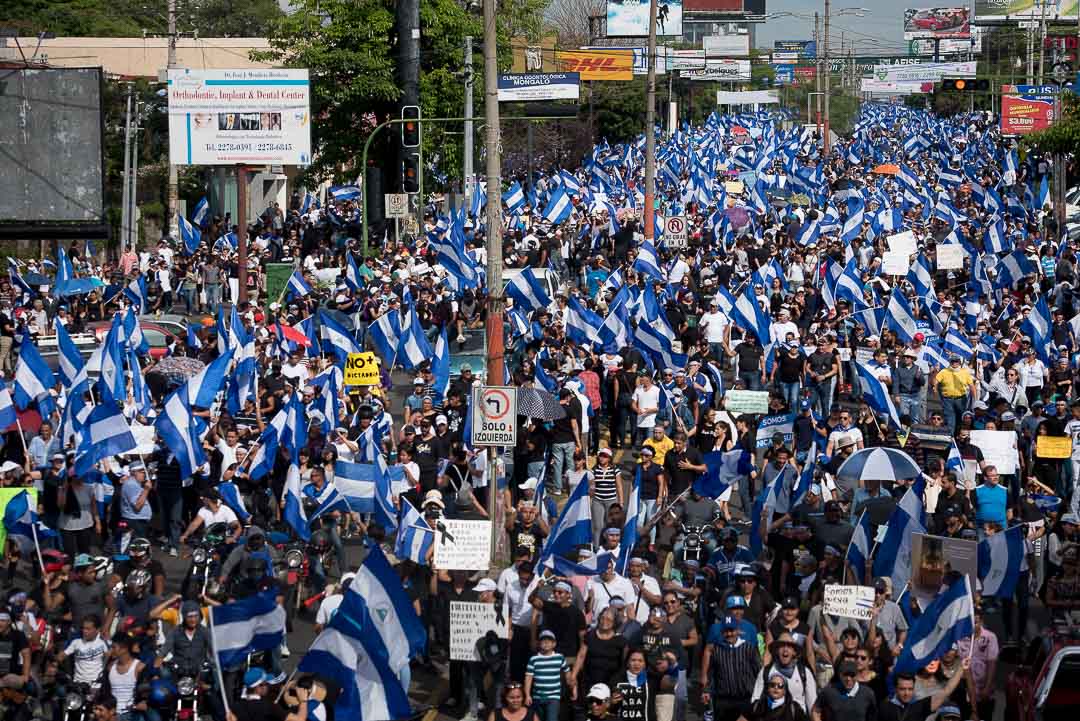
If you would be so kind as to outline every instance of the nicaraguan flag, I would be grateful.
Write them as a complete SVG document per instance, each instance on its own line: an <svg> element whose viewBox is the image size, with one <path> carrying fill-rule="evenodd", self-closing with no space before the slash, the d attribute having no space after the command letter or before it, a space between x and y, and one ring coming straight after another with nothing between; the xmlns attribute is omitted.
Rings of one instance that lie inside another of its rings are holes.
<svg viewBox="0 0 1080 721"><path fill-rule="evenodd" d="M895 429L900 427L899 416L888 389L882 381L877 378L869 367L862 363L855 362L862 391L862 397L875 412L886 416Z"/></svg>
<svg viewBox="0 0 1080 721"><path fill-rule="evenodd" d="M542 214L543 218L554 225L560 224L568 219L573 209L573 206L570 195L561 187L552 192L548 204Z"/></svg>
<svg viewBox="0 0 1080 721"><path fill-rule="evenodd" d="M81 354L72 340L65 326L60 323L55 323L58 352L58 369L61 379L69 393L74 392L81 387L85 390L89 385L85 364Z"/></svg>
<svg viewBox="0 0 1080 721"><path fill-rule="evenodd" d="M634 548L638 541L638 521L642 504L641 497L641 489L642 483L640 466L637 467L630 495L624 510L625 519L621 537L618 563L617 567L620 573L626 575L629 562ZM604 563L599 573L607 569L608 563ZM557 564L560 557L554 556ZM577 575L594 575L580 573ZM555 572L563 575L560 571Z"/></svg>
<svg viewBox="0 0 1080 721"><path fill-rule="evenodd" d="M408 559L420 565L428 565L427 558L434 541L434 530L430 528L420 513L404 497L400 497L401 510L395 542L395 549L394 554L400 559Z"/></svg>
<svg viewBox="0 0 1080 721"><path fill-rule="evenodd" d="M20 410L25 410L30 403L38 402L42 417L47 418L52 412L54 405L49 392L57 383L54 373L43 359L35 343L25 342L20 345L19 359L16 367L13 398L15 403Z"/></svg>
<svg viewBox="0 0 1080 721"><path fill-rule="evenodd" d="M140 275L122 290L123 294L136 308L137 312L141 314L146 312L148 305L148 295L145 275Z"/></svg>
<svg viewBox="0 0 1080 721"><path fill-rule="evenodd" d="M407 369L414 369L433 358L434 352L419 321L414 307L410 307L408 320L403 329L397 352L397 357Z"/></svg>
<svg viewBox="0 0 1080 721"><path fill-rule="evenodd" d="M186 220L178 210L177 217L180 238L185 255L193 255L197 250L201 241L201 233L198 228L198 224L193 224Z"/></svg>
<svg viewBox="0 0 1080 721"><path fill-rule="evenodd" d="M504 291L507 296L513 299L516 305L528 311L533 311L548 307L552 302L540 281L536 277L531 267L524 269L507 283Z"/></svg>
<svg viewBox="0 0 1080 721"><path fill-rule="evenodd" d="M615 560L614 554L607 552L602 552L591 557L580 563L575 563L567 560L560 556L550 556L544 562L544 566L553 570L556 575L565 577L580 576L597 576L606 572ZM628 518L627 524L636 523L636 515L632 518ZM629 549L625 553L628 560L630 556ZM623 538L625 542L625 533Z"/></svg>
<svg viewBox="0 0 1080 721"><path fill-rule="evenodd" d="M911 573L912 537L914 533L927 533L923 520L924 508L921 494L916 494L914 485L906 491L894 509L889 519L885 537L879 545L873 564L873 572L875 576L886 576L891 578L894 588L902 588L908 583Z"/></svg>
<svg viewBox="0 0 1080 721"><path fill-rule="evenodd" d="M893 674L914 674L926 667L928 663L943 656L956 642L972 636L974 629L974 607L969 580L967 574L961 574L949 587L939 594L910 627L905 644L893 670Z"/></svg>
<svg viewBox="0 0 1080 721"><path fill-rule="evenodd" d="M346 328L330 314L320 309L318 316L319 319L321 338L328 343L338 363L344 362L347 358L348 354L361 352L363 349L355 339L352 331ZM328 346L323 344L324 352Z"/></svg>
<svg viewBox="0 0 1080 721"><path fill-rule="evenodd" d="M306 296L311 293L312 289L298 269L290 276L286 286L286 294L289 298Z"/></svg>
<svg viewBox="0 0 1080 721"><path fill-rule="evenodd" d="M119 455L133 449L137 446L129 425L123 414L122 408L115 402L101 401L91 412L83 429L81 444L77 452L74 470L77 475L86 475L94 464L110 456Z"/></svg>
<svg viewBox="0 0 1080 721"><path fill-rule="evenodd" d="M17 413L9 390L4 382L0 379L0 432L4 432L17 421Z"/></svg>
<svg viewBox="0 0 1080 721"><path fill-rule="evenodd" d="M864 509L855 528L846 553L846 561L850 565L855 577L854 584L861 585L866 583L868 563L871 553L873 538L871 523L866 509Z"/></svg>
<svg viewBox="0 0 1080 721"><path fill-rule="evenodd" d="M328 190L332 198L336 201L341 201L352 200L360 197L362 192L360 186L353 184L348 185L332 186Z"/></svg>
<svg viewBox="0 0 1080 721"><path fill-rule="evenodd" d="M35 510L33 500L27 490L23 490L10 499L4 509L3 523L9 539L16 542L24 556L29 556L37 544L35 540L35 533L38 539L44 537L54 537L58 534L39 523Z"/></svg>
<svg viewBox="0 0 1080 721"><path fill-rule="evenodd" d="M182 387L170 395L164 405L163 411L155 421L155 430L174 454L180 466L182 478L187 478L193 475L196 469L205 463L206 459L199 436L201 428L205 426L204 422L194 416L188 403L186 389Z"/></svg>
<svg viewBox="0 0 1080 721"><path fill-rule="evenodd" d="M210 207L207 199L204 195L196 205L192 216L192 220L195 225L200 228L206 226L210 218Z"/></svg>
<svg viewBox="0 0 1080 721"><path fill-rule="evenodd" d="M578 546L590 544L592 539L591 500L589 493L590 484L586 476L578 484L565 505L542 548L541 559L554 555L566 555Z"/></svg>
<svg viewBox="0 0 1080 721"><path fill-rule="evenodd" d="M998 532L988 536L978 544L978 575L982 585L982 596L987 597L998 597L1012 599L1019 579L1021 566L1026 552L1026 545L1023 525L1016 525L1002 532Z"/></svg>
<svg viewBox="0 0 1080 721"><path fill-rule="evenodd" d="M272 649L280 646L285 637L286 623L286 611L276 602L277 590L271 589L240 600L210 607L210 627L220 667L225 670L232 670L242 665L250 653Z"/></svg>

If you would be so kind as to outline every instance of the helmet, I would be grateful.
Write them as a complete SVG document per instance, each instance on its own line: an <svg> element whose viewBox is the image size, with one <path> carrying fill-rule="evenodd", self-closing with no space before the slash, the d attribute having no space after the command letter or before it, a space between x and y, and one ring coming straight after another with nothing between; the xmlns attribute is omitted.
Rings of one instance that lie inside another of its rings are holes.
<svg viewBox="0 0 1080 721"><path fill-rule="evenodd" d="M316 552L321 554L329 551L332 545L329 536L326 531L320 530L311 533L310 545Z"/></svg>
<svg viewBox="0 0 1080 721"><path fill-rule="evenodd" d="M358 418L362 420L366 419L370 420L374 418L374 412L373 408L369 405L364 405L360 407L358 414Z"/></svg>
<svg viewBox="0 0 1080 721"><path fill-rule="evenodd" d="M129 543L127 551L130 556L134 561L138 562L148 557L151 551L151 545L150 541L144 538L134 538Z"/></svg>
<svg viewBox="0 0 1080 721"><path fill-rule="evenodd" d="M156 708L166 708L175 703L177 692L175 684L170 680L160 678L156 678L151 681L147 699L150 706Z"/></svg>
<svg viewBox="0 0 1080 721"><path fill-rule="evenodd" d="M94 558L94 563L95 573L97 580L103 580L111 574L113 570L113 562L108 556L98 556Z"/></svg>
<svg viewBox="0 0 1080 721"><path fill-rule="evenodd" d="M70 558L60 551L53 549L42 549L41 553L46 573L54 573L62 570L64 566L70 563Z"/></svg>
<svg viewBox="0 0 1080 721"><path fill-rule="evenodd" d="M135 569L130 572L125 580L125 584L128 589L134 591L145 591L149 585L152 579L150 572L144 569Z"/></svg>

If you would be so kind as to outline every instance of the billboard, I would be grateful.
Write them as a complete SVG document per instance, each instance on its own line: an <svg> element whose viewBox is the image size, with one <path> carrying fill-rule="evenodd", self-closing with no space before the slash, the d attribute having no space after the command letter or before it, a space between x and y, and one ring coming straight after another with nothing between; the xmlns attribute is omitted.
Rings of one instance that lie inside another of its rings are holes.
<svg viewBox="0 0 1080 721"><path fill-rule="evenodd" d="M498 77L498 98L499 102L516 101L557 100L579 100L580 78L579 73L544 74L503 74Z"/></svg>
<svg viewBox="0 0 1080 721"><path fill-rule="evenodd" d="M900 83L881 81L863 78L860 82L860 92L873 94L896 95L909 95L923 92L923 83ZM932 83L930 86L932 90Z"/></svg>
<svg viewBox="0 0 1080 721"><path fill-rule="evenodd" d="M691 70L704 69L705 65L705 50L670 50L667 60L668 66L671 70Z"/></svg>
<svg viewBox="0 0 1080 721"><path fill-rule="evenodd" d="M647 47L643 46L634 47L626 46L583 46L578 49L602 52L608 52L612 50L628 51L633 53L632 70L632 75L648 75L648 56ZM670 49L665 46L658 46L656 54L656 72L658 76L666 74L667 66L667 59Z"/></svg>
<svg viewBox="0 0 1080 721"><path fill-rule="evenodd" d="M873 71L873 79L885 82L936 82L946 77L967 77L976 75L977 61L933 63L923 63L908 65L877 65Z"/></svg>
<svg viewBox="0 0 1080 721"><path fill-rule="evenodd" d="M965 38L970 36L970 13L968 7L937 7L920 9L904 9L904 40L910 40L920 38Z"/></svg>
<svg viewBox="0 0 1080 721"><path fill-rule="evenodd" d="M218 70L169 69L168 76L170 162L179 165L228 165L244 163L288 165L305 165L311 162L311 143L310 84L307 70L250 69Z"/></svg>
<svg viewBox="0 0 1080 721"><path fill-rule="evenodd" d="M712 35L703 37L703 47L706 53L712 56L720 56L724 57L749 55L749 34L732 34L730 35Z"/></svg>
<svg viewBox="0 0 1080 721"><path fill-rule="evenodd" d="M4 70L0 86L0 154L4 159L4 170L0 174L0 220L10 223L25 222L48 224L80 222L97 224L103 221L103 156L102 73L100 68L64 68L42 69L14 68Z"/></svg>
<svg viewBox="0 0 1080 721"><path fill-rule="evenodd" d="M633 80L634 51L627 49L599 50L555 51L555 64L560 72L578 73L581 80L618 81Z"/></svg>
<svg viewBox="0 0 1080 721"><path fill-rule="evenodd" d="M1078 4L1076 0L974 0L974 22L991 23L1022 19L1036 20L1044 17L1047 21L1062 19L1076 21Z"/></svg>
<svg viewBox="0 0 1080 721"><path fill-rule="evenodd" d="M779 85L785 85L792 84L794 80L794 72L795 66L792 64L774 64L774 70L775 74L774 78L774 82Z"/></svg>
<svg viewBox="0 0 1080 721"><path fill-rule="evenodd" d="M1050 127L1054 119L1054 94L1058 89L1054 86L1002 85L1001 132L1007 135L1024 135L1041 131Z"/></svg>
<svg viewBox="0 0 1080 721"><path fill-rule="evenodd" d="M941 55L963 53L982 53L982 35L978 28L974 28L969 38L942 39L925 38L921 39L913 39L908 41L908 50L910 55L932 55L936 52Z"/></svg>
<svg viewBox="0 0 1080 721"><path fill-rule="evenodd" d="M812 40L784 41L774 41L774 51L789 53L795 53L800 57L816 57L816 43Z"/></svg>
<svg viewBox="0 0 1080 721"><path fill-rule="evenodd" d="M649 33L649 18L650 2L641 0L607 0L607 37L647 37ZM681 0L657 0L657 36L681 36L683 32L682 21L683 8Z"/></svg>
<svg viewBox="0 0 1080 721"><path fill-rule="evenodd" d="M741 13L744 9L744 4L743 0L683 0L684 10L688 12L712 12Z"/></svg>
<svg viewBox="0 0 1080 721"><path fill-rule="evenodd" d="M723 81L732 82L749 81L751 77L751 64L749 59L707 59L704 69L696 70L684 70L679 73L681 77L692 80L707 81Z"/></svg>

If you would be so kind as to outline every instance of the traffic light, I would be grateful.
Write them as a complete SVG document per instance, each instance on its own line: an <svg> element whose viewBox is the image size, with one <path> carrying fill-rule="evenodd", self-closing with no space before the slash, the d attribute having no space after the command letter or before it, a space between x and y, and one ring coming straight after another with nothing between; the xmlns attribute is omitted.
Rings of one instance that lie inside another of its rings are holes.
<svg viewBox="0 0 1080 721"><path fill-rule="evenodd" d="M402 145L406 148L415 148L420 146L420 111L419 106L409 106L403 106L401 113L402 122Z"/></svg>
<svg viewBox="0 0 1080 721"><path fill-rule="evenodd" d="M419 185L420 181L420 159L418 154L410 153L404 159L402 177L402 190L406 193L418 193L420 189Z"/></svg>
<svg viewBox="0 0 1080 721"><path fill-rule="evenodd" d="M969 92L990 92L990 81L986 79L944 78L941 82L941 89L944 91Z"/></svg>

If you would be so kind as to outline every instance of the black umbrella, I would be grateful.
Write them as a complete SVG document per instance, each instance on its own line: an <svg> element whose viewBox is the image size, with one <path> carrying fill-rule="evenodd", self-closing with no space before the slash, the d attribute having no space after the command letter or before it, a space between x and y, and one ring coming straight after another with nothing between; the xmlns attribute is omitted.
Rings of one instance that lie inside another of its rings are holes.
<svg viewBox="0 0 1080 721"><path fill-rule="evenodd" d="M529 387L523 387L518 389L518 414L530 418L545 421L559 420L567 416L564 408L558 401L557 397L549 392Z"/></svg>

